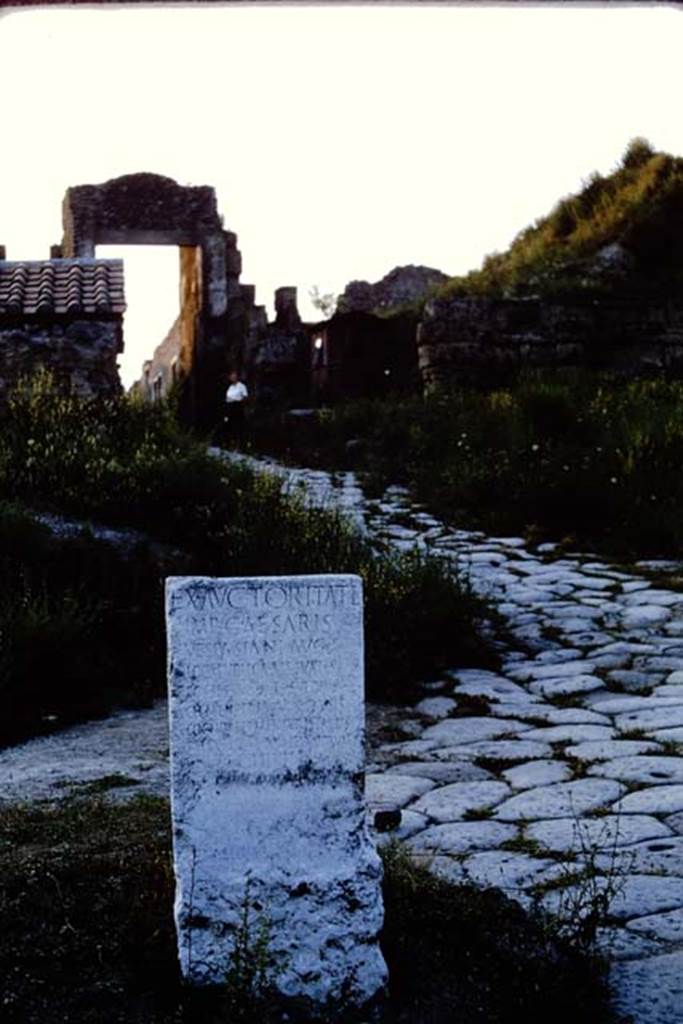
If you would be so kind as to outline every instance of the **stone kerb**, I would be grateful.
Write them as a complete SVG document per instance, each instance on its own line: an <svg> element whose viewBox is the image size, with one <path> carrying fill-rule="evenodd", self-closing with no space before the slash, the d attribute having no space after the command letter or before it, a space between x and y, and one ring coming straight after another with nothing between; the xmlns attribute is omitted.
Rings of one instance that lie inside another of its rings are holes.
<svg viewBox="0 0 683 1024"><path fill-rule="evenodd" d="M183 974L195 983L217 983L225 979L246 890L271 922L270 947L281 967L274 983L284 999L294 998L333 1014L369 1004L383 991L387 972L376 940L382 921L380 861L366 831L363 793L364 731L362 585L358 576L336 575L259 578L178 577L167 580L172 797L178 945Z"/></svg>

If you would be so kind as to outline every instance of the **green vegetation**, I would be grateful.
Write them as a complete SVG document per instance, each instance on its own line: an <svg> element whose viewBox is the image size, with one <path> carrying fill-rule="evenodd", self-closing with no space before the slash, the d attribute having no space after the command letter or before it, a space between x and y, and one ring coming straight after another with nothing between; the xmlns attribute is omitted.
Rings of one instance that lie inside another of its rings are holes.
<svg viewBox="0 0 683 1024"><path fill-rule="evenodd" d="M409 697L420 678L455 664L495 664L495 658L479 627L487 607L437 562L411 553L379 555L340 515L306 507L301 497L283 495L281 481L210 457L203 445L179 429L169 406L144 406L125 400L100 405L57 394L48 378L39 376L14 392L3 420L0 447L0 743L108 711L116 703L144 704L165 691L165 645L163 611L163 579L170 574L269 575L292 573L356 572L364 578L366 610L366 676L369 695L394 700ZM34 509L139 529L141 535L122 545L102 540L87 527L76 536L58 537L31 516Z"/></svg>
<svg viewBox="0 0 683 1024"><path fill-rule="evenodd" d="M628 290L680 292L683 282L683 159L655 151L646 140L636 138L630 143L618 168L608 176L592 174L578 193L561 199L548 216L542 218L519 234L505 253L494 253L486 258L481 269L451 280L436 292L437 296L460 295L514 296L536 294L619 291L627 280ZM595 259L602 250L616 244L621 247L626 259L627 279L617 268L615 273Z"/></svg>
<svg viewBox="0 0 683 1024"><path fill-rule="evenodd" d="M288 450L282 432L264 432L258 440L283 456L310 463L339 467L351 466L363 472L369 493L378 494L388 483L403 483L433 512L461 526L472 526L496 533L516 533L533 542L550 539L622 556L681 555L683 544L683 384L660 379L627 381L582 372L527 372L514 385L490 390L456 389L444 396L356 402L320 411L317 427L305 444ZM351 455L347 442L357 440Z"/></svg>
<svg viewBox="0 0 683 1024"><path fill-rule="evenodd" d="M84 800L68 802L58 809L10 806L0 810L0 967L3 1024L235 1024L264 1024L269 1018L255 964L233 963L225 990L191 991L182 985L177 966L172 911L173 896L168 805L163 801L140 797L123 806ZM382 1024L508 1024L520 1020L607 1024L615 1020L608 1007L603 965L555 935L547 920L529 915L499 892L453 885L411 864L404 853L391 846L385 854L385 924L381 944L390 969L391 997ZM260 963L267 966L268 955L258 921L250 922L251 947L261 948Z"/></svg>

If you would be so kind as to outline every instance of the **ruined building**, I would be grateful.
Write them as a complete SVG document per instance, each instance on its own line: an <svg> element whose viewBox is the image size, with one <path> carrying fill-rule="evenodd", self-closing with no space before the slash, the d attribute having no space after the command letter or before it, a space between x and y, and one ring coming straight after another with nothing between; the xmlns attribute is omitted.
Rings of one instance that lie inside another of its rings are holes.
<svg viewBox="0 0 683 1024"><path fill-rule="evenodd" d="M8 389L39 367L49 370L57 380L84 397L113 396L121 391L116 358L123 348L123 314L125 309L122 262L117 260L97 260L93 258L59 259L15 262L4 260L4 249L0 254L0 407Z"/></svg>

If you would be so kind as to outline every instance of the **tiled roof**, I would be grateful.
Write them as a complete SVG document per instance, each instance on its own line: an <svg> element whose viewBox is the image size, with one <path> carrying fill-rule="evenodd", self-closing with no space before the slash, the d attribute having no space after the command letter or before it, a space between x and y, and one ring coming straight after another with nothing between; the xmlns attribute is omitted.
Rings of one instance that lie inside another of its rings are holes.
<svg viewBox="0 0 683 1024"><path fill-rule="evenodd" d="M0 316L70 316L86 314L122 314L125 310L123 260L81 259L51 259L39 261L0 261Z"/></svg>

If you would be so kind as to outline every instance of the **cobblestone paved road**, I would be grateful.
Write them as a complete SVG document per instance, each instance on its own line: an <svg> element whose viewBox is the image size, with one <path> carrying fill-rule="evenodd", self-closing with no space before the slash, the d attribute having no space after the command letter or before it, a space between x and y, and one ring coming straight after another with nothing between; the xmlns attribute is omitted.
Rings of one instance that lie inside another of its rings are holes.
<svg viewBox="0 0 683 1024"><path fill-rule="evenodd" d="M558 556L550 544L531 554L520 538L495 538L445 527L398 488L390 488L380 501L366 501L352 474L287 469L288 487L302 487L307 500L347 511L378 544L428 549L468 572L473 589L490 596L507 622L512 639L499 672L453 669L426 687L423 701L400 714L401 742L374 744L366 775L369 807L401 807L402 821L397 833L414 855L448 877L495 885L527 905L539 890L550 907L579 887L556 887L590 863L603 886L615 864L623 884L611 907L613 924L599 935L614 957L612 976L616 1005L638 1024L683 1024L683 591L683 564L646 562L627 573L591 556ZM163 705L150 712L124 714L0 752L0 799L48 798L108 773L122 773L139 785L111 791L119 796L140 790L167 793L167 733Z"/></svg>
<svg viewBox="0 0 683 1024"><path fill-rule="evenodd" d="M499 673L454 667L400 723L407 739L378 747L366 774L369 806L402 807L399 835L418 858L451 879L465 878L497 886L525 904L545 888L544 903L555 908L581 886L554 887L588 865L599 873L597 885L604 887L615 868L622 884L610 907L613 926L603 929L599 939L615 957L612 978L616 1005L640 1024L680 1024L683 1020L683 590L683 562L640 563L632 573L615 568L593 556L556 556L553 545L542 545L532 554L519 537L496 538L449 528L414 503L402 488L390 488L380 501L366 501L353 475L287 469L288 487L302 487L309 501L347 511L377 541L406 549L415 545L447 559L468 575L474 590L490 597L506 620L513 638ZM474 697L482 711L462 717L458 714L471 709Z"/></svg>

